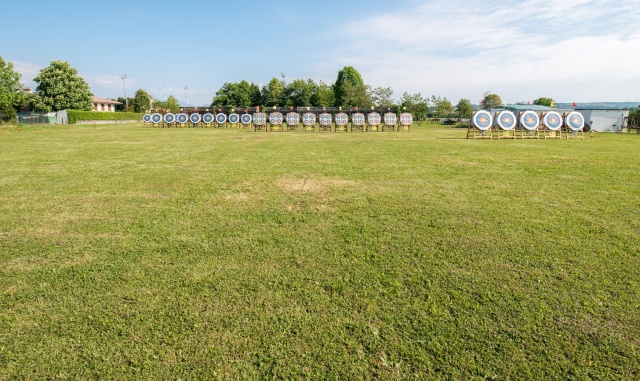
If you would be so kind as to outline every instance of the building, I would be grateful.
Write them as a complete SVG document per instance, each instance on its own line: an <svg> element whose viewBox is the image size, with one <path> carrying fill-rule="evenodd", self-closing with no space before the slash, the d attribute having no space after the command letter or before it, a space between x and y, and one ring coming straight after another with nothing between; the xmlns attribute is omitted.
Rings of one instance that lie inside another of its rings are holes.
<svg viewBox="0 0 640 381"><path fill-rule="evenodd" d="M584 108L578 107L574 110L581 113L585 120L585 124L591 126L591 130L602 132L620 132L624 118L629 116L629 109L618 109L596 108Z"/></svg>
<svg viewBox="0 0 640 381"><path fill-rule="evenodd" d="M115 107L116 105L120 105L123 103L107 99L95 97L93 97L93 109L94 111L105 112L115 112Z"/></svg>

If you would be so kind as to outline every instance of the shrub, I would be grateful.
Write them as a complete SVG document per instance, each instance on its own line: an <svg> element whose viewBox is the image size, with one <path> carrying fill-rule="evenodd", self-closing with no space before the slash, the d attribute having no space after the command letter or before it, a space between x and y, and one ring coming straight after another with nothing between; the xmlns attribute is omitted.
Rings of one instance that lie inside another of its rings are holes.
<svg viewBox="0 0 640 381"><path fill-rule="evenodd" d="M124 112L100 112L88 111L68 110L67 112L69 124L76 124L77 121L92 120L142 120L144 113Z"/></svg>

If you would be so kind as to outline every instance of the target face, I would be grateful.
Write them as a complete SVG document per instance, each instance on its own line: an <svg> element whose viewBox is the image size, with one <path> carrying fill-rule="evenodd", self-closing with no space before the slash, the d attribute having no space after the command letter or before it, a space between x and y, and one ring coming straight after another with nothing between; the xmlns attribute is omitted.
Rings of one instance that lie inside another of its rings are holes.
<svg viewBox="0 0 640 381"><path fill-rule="evenodd" d="M571 130L576 131L580 131L584 128L585 120L584 122L584 118L581 113L575 112L571 112L566 116L565 121L565 125L567 125Z"/></svg>
<svg viewBox="0 0 640 381"><path fill-rule="evenodd" d="M250 124L252 120L252 116L249 114L243 114L240 118L241 122L246 125Z"/></svg>
<svg viewBox="0 0 640 381"><path fill-rule="evenodd" d="M176 118L177 122L183 124L187 122L188 118L186 114L182 113L178 114L177 113Z"/></svg>
<svg viewBox="0 0 640 381"><path fill-rule="evenodd" d="M371 125L379 125L381 121L381 117L379 113L375 112L373 112L369 114L368 113L367 120L370 126Z"/></svg>
<svg viewBox="0 0 640 381"><path fill-rule="evenodd" d="M491 115L488 111L484 110L480 110L475 114L474 115L472 119L473 125L479 129L484 131L489 129L493 123L493 119Z"/></svg>
<svg viewBox="0 0 640 381"><path fill-rule="evenodd" d="M502 128L504 130L510 130L514 129L516 125L517 119L513 113L513 112L506 110L500 113L497 118L497 122L498 126Z"/></svg>
<svg viewBox="0 0 640 381"><path fill-rule="evenodd" d="M218 113L215 118L217 123L219 124L223 124L226 123L227 119L227 116L223 113Z"/></svg>
<svg viewBox="0 0 640 381"><path fill-rule="evenodd" d="M233 124L237 124L239 120L240 119L238 115L234 113L231 113L228 118L229 122Z"/></svg>
<svg viewBox="0 0 640 381"><path fill-rule="evenodd" d="M412 125L413 119L413 118L412 114L408 113L404 113L400 115L400 121L401 125L405 126L409 126Z"/></svg>
<svg viewBox="0 0 640 381"><path fill-rule="evenodd" d="M209 124L213 122L214 118L214 116L212 114L208 113L204 115L203 115L202 119L204 123L205 123Z"/></svg>
<svg viewBox="0 0 640 381"><path fill-rule="evenodd" d="M537 113L533 111L526 111L521 115L520 120L521 125L526 129L530 131L535 130L537 129L540 123L540 119Z"/></svg>
<svg viewBox="0 0 640 381"><path fill-rule="evenodd" d="M174 114L170 113L164 115L164 121L167 123L173 123L175 121L175 117Z"/></svg>
<svg viewBox="0 0 640 381"><path fill-rule="evenodd" d="M552 111L546 114L543 119L544 124L549 130L556 131L562 126L562 118L559 113Z"/></svg>
<svg viewBox="0 0 640 381"><path fill-rule="evenodd" d="M305 113L303 116L303 124L306 126L311 126L315 125L316 121L316 117L315 114L311 113Z"/></svg>
<svg viewBox="0 0 640 381"><path fill-rule="evenodd" d="M324 126L328 126L331 125L332 121L332 115L328 113L323 113L319 115L319 121L320 125Z"/></svg>
<svg viewBox="0 0 640 381"><path fill-rule="evenodd" d="M253 118L254 124L262 126L262 125L266 125L266 115L263 113L254 113Z"/></svg>
<svg viewBox="0 0 640 381"><path fill-rule="evenodd" d="M336 125L340 126L344 126L347 125L348 121L348 115L344 113L339 113L335 115L335 119Z"/></svg>
<svg viewBox="0 0 640 381"><path fill-rule="evenodd" d="M200 114L194 113L190 115L189 119L192 123L196 124L200 122L201 121L201 117Z"/></svg>
<svg viewBox="0 0 640 381"><path fill-rule="evenodd" d="M353 125L359 126L363 126L365 121L365 117L364 114L360 113L356 113L352 115L352 121Z"/></svg>
<svg viewBox="0 0 640 381"><path fill-rule="evenodd" d="M298 125L300 121L300 116L299 114L294 112L289 112L286 117L286 121L288 125Z"/></svg>
<svg viewBox="0 0 640 381"><path fill-rule="evenodd" d="M151 121L151 115L147 114L146 113L143 117L143 121L148 123L149 122Z"/></svg>
<svg viewBox="0 0 640 381"><path fill-rule="evenodd" d="M151 121L154 123L160 123L162 120L162 115L158 113L156 113L151 116Z"/></svg>
<svg viewBox="0 0 640 381"><path fill-rule="evenodd" d="M386 125L395 125L397 122L397 115L394 113L386 113L384 116L384 121Z"/></svg>
<svg viewBox="0 0 640 381"><path fill-rule="evenodd" d="M283 122L283 117L282 113L279 112L269 113L269 122L273 125L281 125Z"/></svg>

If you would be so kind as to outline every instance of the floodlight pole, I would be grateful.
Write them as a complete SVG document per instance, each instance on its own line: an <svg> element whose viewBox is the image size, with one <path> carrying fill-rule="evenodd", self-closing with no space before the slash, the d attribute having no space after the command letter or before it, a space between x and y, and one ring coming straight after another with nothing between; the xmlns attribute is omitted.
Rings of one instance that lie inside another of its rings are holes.
<svg viewBox="0 0 640 381"><path fill-rule="evenodd" d="M187 92L188 86L185 86L185 111L186 113L186 109L188 106L188 101Z"/></svg>
<svg viewBox="0 0 640 381"><path fill-rule="evenodd" d="M127 76L125 73L122 77L123 83L124 92L125 102L125 112L128 111L128 101L126 91L126 82Z"/></svg>

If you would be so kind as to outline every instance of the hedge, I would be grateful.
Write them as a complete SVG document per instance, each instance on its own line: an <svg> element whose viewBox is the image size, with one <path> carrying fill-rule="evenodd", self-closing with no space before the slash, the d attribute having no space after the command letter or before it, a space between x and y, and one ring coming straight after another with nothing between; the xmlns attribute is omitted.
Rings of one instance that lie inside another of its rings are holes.
<svg viewBox="0 0 640 381"><path fill-rule="evenodd" d="M77 121L90 120L135 120L142 121L144 113L124 112L102 112L86 111L68 110L67 112L69 124L76 124Z"/></svg>

